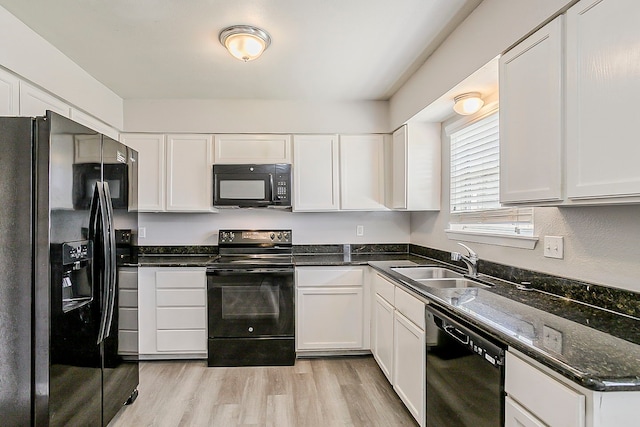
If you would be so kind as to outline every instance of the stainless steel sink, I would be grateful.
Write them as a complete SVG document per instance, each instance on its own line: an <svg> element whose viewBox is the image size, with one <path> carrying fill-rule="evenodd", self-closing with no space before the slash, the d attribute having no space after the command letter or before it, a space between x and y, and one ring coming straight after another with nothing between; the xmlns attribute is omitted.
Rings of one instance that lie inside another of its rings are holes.
<svg viewBox="0 0 640 427"><path fill-rule="evenodd" d="M419 281L437 279L446 279L450 278L454 279L463 277L463 275L454 271L440 267L425 266L423 267L401 267L391 268L391 270L413 280Z"/></svg>
<svg viewBox="0 0 640 427"><path fill-rule="evenodd" d="M482 283L478 282L464 278L444 278L442 279L436 279L424 280L418 281L421 285L432 288L444 289L459 288L488 288L492 286Z"/></svg>
<svg viewBox="0 0 640 427"><path fill-rule="evenodd" d="M418 266L414 267L397 267L391 268L391 270L402 275L407 278L417 283L421 287L442 289L461 288L489 288L489 285L465 278L462 274L446 268L431 266Z"/></svg>

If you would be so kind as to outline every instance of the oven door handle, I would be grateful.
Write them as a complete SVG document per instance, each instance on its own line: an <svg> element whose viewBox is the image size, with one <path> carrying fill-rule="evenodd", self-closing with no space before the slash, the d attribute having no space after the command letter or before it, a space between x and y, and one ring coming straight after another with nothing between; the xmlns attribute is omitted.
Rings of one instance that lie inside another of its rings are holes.
<svg viewBox="0 0 640 427"><path fill-rule="evenodd" d="M227 269L216 269L207 271L207 275L216 276L224 276L244 274L258 274L281 273L292 273L296 270L292 267L286 267L282 268L249 268Z"/></svg>

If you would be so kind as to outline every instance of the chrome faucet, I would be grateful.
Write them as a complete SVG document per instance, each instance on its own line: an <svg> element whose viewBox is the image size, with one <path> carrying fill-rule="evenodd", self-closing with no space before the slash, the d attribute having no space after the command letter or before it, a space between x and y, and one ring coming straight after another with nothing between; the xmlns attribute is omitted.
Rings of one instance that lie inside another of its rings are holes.
<svg viewBox="0 0 640 427"><path fill-rule="evenodd" d="M468 251L469 255L465 256L458 252L451 252L451 260L456 261L463 261L467 265L468 269L468 275L471 277L477 277L477 268L478 256L471 248L461 243L457 243L464 247Z"/></svg>

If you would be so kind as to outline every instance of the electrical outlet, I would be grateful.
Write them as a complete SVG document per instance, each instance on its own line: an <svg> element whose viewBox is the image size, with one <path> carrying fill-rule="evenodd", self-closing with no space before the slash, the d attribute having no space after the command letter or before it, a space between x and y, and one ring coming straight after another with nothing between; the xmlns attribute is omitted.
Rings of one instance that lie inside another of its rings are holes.
<svg viewBox="0 0 640 427"><path fill-rule="evenodd" d="M543 324L543 346L549 350L562 355L562 334L561 332Z"/></svg>
<svg viewBox="0 0 640 427"><path fill-rule="evenodd" d="M563 237L559 236L544 236L544 256L550 258L563 259L564 252Z"/></svg>
<svg viewBox="0 0 640 427"><path fill-rule="evenodd" d="M358 225L356 229L356 235L359 236L363 236L364 234L364 226L362 225Z"/></svg>
<svg viewBox="0 0 640 427"><path fill-rule="evenodd" d="M145 238L146 236L146 228L144 227L139 227L138 230L138 238Z"/></svg>

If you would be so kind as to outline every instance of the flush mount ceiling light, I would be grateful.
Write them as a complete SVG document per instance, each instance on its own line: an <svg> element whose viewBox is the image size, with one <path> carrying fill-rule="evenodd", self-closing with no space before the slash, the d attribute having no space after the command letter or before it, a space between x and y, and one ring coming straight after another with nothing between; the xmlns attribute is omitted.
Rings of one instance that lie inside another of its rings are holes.
<svg viewBox="0 0 640 427"><path fill-rule="evenodd" d="M271 42L271 38L267 32L259 28L247 25L235 25L226 28L221 31L219 35L219 41L224 45L231 55L245 62L253 60L259 57L267 48Z"/></svg>
<svg viewBox="0 0 640 427"><path fill-rule="evenodd" d="M461 115L468 115L473 114L480 110L484 104L484 102L481 97L481 94L477 92L472 92L459 95L454 98L454 106L453 108L455 112Z"/></svg>

